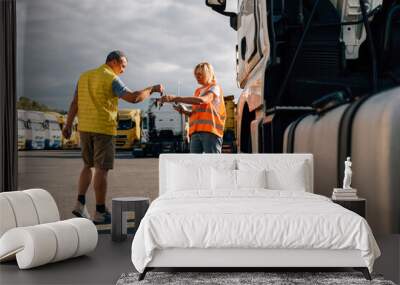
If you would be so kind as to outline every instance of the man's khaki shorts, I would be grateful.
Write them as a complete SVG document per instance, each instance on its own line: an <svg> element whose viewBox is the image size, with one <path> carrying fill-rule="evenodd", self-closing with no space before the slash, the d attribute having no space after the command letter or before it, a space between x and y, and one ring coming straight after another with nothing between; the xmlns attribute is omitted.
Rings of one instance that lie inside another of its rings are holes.
<svg viewBox="0 0 400 285"><path fill-rule="evenodd" d="M85 165L89 167L93 167L103 169L113 169L115 150L115 148L112 135L108 135L89 132L80 132L80 137L82 157Z"/></svg>

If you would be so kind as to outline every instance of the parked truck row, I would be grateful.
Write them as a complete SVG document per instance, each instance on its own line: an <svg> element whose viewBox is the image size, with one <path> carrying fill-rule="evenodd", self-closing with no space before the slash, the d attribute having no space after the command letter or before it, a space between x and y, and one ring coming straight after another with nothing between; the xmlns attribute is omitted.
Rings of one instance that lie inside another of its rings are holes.
<svg viewBox="0 0 400 285"><path fill-rule="evenodd" d="M155 104L156 99L150 99L150 103L147 111L143 113L142 120L142 136L138 143L134 145L133 152L133 156L139 157L148 156L158 157L160 153L174 153L189 152L189 146L190 140L188 132L189 130L188 118L176 112L171 104L166 104L161 107ZM236 142L236 106L233 95L224 97L227 117L225 125L222 149L222 153L234 153L237 151Z"/></svg>
<svg viewBox="0 0 400 285"><path fill-rule="evenodd" d="M47 113L36 111L32 111L18 110L18 150L45 149L60 149L62 145L62 138L60 124L60 118L62 115L51 112Z"/></svg>
<svg viewBox="0 0 400 285"><path fill-rule="evenodd" d="M79 148L80 146L79 134L77 130L78 120L75 118L73 125L73 131L71 137L68 139L64 138L61 131L66 121L66 116L56 112L46 112L23 110L18 110L18 150L27 150L74 149Z"/></svg>
<svg viewBox="0 0 400 285"><path fill-rule="evenodd" d="M117 150L132 150L133 156L140 157L148 156L157 157L161 153L177 153L189 151L188 121L185 117L174 110L171 104L166 104L160 108L155 103L155 99L150 99L150 103L148 108L145 112L139 109L119 109L118 116L117 135L113 138ZM78 129L78 118L74 120L71 137L68 139L64 138L61 131L66 121L66 116L55 112L46 112L18 110L18 150L47 149L76 149L80 148L80 141ZM234 96L225 96L225 102L227 113L227 117L223 141L223 152L229 153L236 152L236 105L234 102Z"/></svg>

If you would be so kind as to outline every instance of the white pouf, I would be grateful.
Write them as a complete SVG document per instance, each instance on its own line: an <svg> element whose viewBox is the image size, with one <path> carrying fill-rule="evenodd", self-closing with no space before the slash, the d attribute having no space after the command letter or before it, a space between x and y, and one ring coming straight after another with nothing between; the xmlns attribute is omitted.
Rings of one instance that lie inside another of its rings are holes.
<svg viewBox="0 0 400 285"><path fill-rule="evenodd" d="M19 268L24 269L32 268L52 262L55 262L86 254L95 249L98 241L98 235L97 230L92 221L84 218L75 218L63 221L59 221L59 214L57 206L53 198L46 190L40 189L29 189L31 190L8 192L0 193L0 212L1 216L0 231L0 262L16 258Z"/></svg>

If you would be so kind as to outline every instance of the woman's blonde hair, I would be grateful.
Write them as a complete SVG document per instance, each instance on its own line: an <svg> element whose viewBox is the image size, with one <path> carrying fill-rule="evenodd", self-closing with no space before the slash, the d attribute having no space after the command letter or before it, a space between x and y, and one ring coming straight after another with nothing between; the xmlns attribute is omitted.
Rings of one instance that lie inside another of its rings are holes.
<svg viewBox="0 0 400 285"><path fill-rule="evenodd" d="M194 73L200 72L205 76L207 83L215 83L216 81L216 77L214 71L214 67L213 69L212 65L207 62L204 62L197 64L195 68L194 69Z"/></svg>

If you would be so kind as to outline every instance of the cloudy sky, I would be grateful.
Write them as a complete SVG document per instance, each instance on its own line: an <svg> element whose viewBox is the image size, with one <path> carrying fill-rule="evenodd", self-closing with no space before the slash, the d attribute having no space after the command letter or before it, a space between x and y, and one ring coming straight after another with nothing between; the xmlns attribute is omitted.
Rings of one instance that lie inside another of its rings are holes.
<svg viewBox="0 0 400 285"><path fill-rule="evenodd" d="M166 87L167 92L177 94L179 88L181 95L191 95L197 86L193 76L193 66L202 61L208 61L214 66L218 79L226 95L233 94L238 98L239 92L235 79L235 54L236 34L229 26L228 18L214 12L204 4L205 0L33 0L17 0L17 27L18 97L26 96L52 107L67 110L70 103L76 82L81 72L102 65L109 50L121 49L126 53L129 61L128 68L121 78L131 89L138 90L154 84L161 83ZM133 105L121 102L119 107L133 107ZM145 108L145 104L141 104L135 107Z"/></svg>

